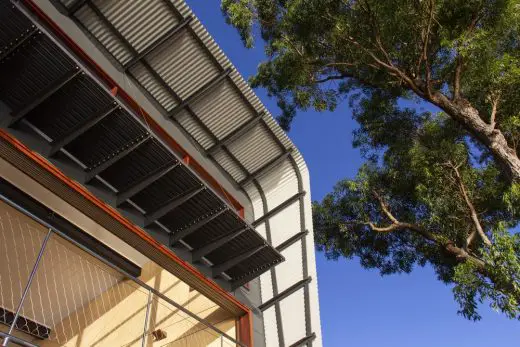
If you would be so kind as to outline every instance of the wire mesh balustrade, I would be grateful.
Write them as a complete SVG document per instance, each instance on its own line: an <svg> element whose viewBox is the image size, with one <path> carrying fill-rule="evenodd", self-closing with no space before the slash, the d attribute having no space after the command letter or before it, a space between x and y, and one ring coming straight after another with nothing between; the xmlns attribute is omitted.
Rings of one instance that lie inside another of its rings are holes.
<svg viewBox="0 0 520 347"><path fill-rule="evenodd" d="M164 281L158 284L159 277L152 276L158 264L148 264L140 278L131 278L85 250L55 230L41 224L18 210L15 205L0 201L0 346L12 345L49 347L60 346L172 346L235 346L240 344L227 334L234 334L234 319L214 305L206 307L194 314L187 311L192 307L196 312L197 292L189 300L179 303L170 299L169 295L175 295L178 281Z"/></svg>

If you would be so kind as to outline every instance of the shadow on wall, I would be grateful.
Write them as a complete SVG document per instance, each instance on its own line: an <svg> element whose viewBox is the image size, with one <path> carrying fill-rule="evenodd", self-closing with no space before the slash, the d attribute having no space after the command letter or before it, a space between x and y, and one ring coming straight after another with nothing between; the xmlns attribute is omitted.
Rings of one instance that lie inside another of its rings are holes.
<svg viewBox="0 0 520 347"><path fill-rule="evenodd" d="M54 233L48 244L27 298L21 311L22 316L51 329L50 339L40 340L18 332L15 334L42 347L69 346L79 347L88 346L141 346L149 297L151 302L146 333L147 345L152 346L153 341L151 333L158 329L165 331L167 336L160 345L180 346L178 341L189 341L189 346L220 345L220 336L158 297L154 296L131 280L123 279L121 275ZM42 241L47 229L5 204L0 203L0 264L0 306L13 311L18 303ZM231 336L235 336L235 320L233 316L168 272L151 261L143 265L141 280L197 315L218 326Z"/></svg>

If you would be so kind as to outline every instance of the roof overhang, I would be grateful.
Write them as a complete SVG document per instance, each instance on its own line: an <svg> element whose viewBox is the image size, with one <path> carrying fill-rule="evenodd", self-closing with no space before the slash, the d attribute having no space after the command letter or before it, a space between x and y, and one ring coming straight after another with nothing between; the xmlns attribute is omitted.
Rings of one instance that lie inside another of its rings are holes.
<svg viewBox="0 0 520 347"><path fill-rule="evenodd" d="M84 52L78 51L66 35L58 30L40 13L36 15L24 7L17 8L5 1L0 4L0 45L4 48L0 56L0 71L3 77L0 83L0 99L3 103L0 121L6 131L41 154L70 177L79 182L98 198L111 205L128 219L164 244L198 263L198 268L230 290L250 278L256 277L284 259L236 210L236 205L224 199L211 181L206 180L183 152L171 142L147 114L129 98L123 89L100 71ZM5 141L15 139L3 131L5 151L9 148Z"/></svg>

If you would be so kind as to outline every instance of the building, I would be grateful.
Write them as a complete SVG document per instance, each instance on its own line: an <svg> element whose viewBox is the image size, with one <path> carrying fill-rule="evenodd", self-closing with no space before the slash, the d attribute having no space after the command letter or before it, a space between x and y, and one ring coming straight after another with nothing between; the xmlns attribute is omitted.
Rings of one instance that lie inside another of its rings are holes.
<svg viewBox="0 0 520 347"><path fill-rule="evenodd" d="M321 346L319 310L313 240L309 177L304 159L185 3L179 0L0 0L0 340L2 345L47 346Z"/></svg>

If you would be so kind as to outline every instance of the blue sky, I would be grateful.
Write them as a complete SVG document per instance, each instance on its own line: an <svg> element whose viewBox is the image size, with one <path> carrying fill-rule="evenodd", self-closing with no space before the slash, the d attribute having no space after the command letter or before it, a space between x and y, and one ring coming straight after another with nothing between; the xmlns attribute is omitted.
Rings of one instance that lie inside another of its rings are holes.
<svg viewBox="0 0 520 347"><path fill-rule="evenodd" d="M484 320L475 323L466 320L456 314L457 306L453 299L451 288L437 281L431 268L417 268L412 274L381 277L377 271L369 271L362 268L356 259L349 261L327 261L322 254L317 253L317 262L323 338L324 346L329 347L361 346L366 347L463 347L518 346L520 339L520 326L518 321L512 321L484 306L480 309ZM352 131L356 125L346 104L333 113L300 112L293 125L289 135L304 156L310 171L313 201L322 199L339 179L353 177L363 161L358 150L351 147ZM257 48L250 50L244 48L235 30L226 24L221 14L219 0L188 0L187 2L240 72L246 77L253 75L257 66L264 58L261 42L257 42ZM279 113L274 100L268 98L263 90L256 90L259 96L273 114Z"/></svg>

